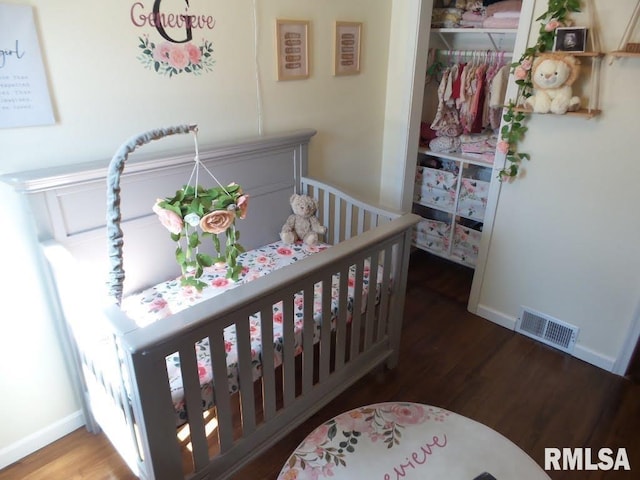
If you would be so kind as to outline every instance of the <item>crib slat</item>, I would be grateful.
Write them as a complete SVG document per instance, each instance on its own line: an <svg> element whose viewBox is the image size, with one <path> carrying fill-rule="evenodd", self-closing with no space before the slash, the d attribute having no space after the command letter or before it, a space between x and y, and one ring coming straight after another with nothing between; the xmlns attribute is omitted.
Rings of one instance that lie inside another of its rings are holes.
<svg viewBox="0 0 640 480"><path fill-rule="evenodd" d="M365 215L365 210L361 208L358 209L357 230L357 235L361 235L364 231Z"/></svg>
<svg viewBox="0 0 640 480"><path fill-rule="evenodd" d="M392 246L387 246L384 251L383 268L383 276L380 288L379 315L378 316L378 331L377 340L381 339L385 335L389 313L388 312L390 289L392 250Z"/></svg>
<svg viewBox="0 0 640 480"><path fill-rule="evenodd" d="M292 299L293 295L287 294L283 300L283 384L284 408L287 408L293 401L295 397L295 354L294 350L295 346L294 339L294 312Z"/></svg>
<svg viewBox="0 0 640 480"><path fill-rule="evenodd" d="M336 350L335 367L336 371L340 370L344 364L346 349L348 310L348 283L349 277L348 273L350 268L349 264L339 273L338 316L336 330Z"/></svg>
<svg viewBox="0 0 640 480"><path fill-rule="evenodd" d="M208 450L202 411L202 401L201 388L199 378L195 347L193 343L186 343L188 344L180 348L179 353L181 372L184 390L184 394L188 416L189 429L191 438L193 459L195 471L198 471L206 466L209 462Z"/></svg>
<svg viewBox="0 0 640 480"><path fill-rule="evenodd" d="M345 234L343 240L349 240L352 236L352 225L353 207L353 203L347 202L345 213Z"/></svg>
<svg viewBox="0 0 640 480"><path fill-rule="evenodd" d="M244 316L235 323L236 331L238 358L239 378L241 402L241 412L243 436L247 436L254 431L256 427L255 406L252 366L250 336L249 319Z"/></svg>
<svg viewBox="0 0 640 480"><path fill-rule="evenodd" d="M378 286L378 252L374 252L371 256L370 259L369 282L367 294L367 301L365 327L365 337L364 350L367 351L369 349L373 342L376 312L376 301Z"/></svg>
<svg viewBox="0 0 640 480"><path fill-rule="evenodd" d="M332 276L326 276L322 281L322 288L321 315L320 338L319 381L322 383L328 377L330 369L331 339L331 308L332 286Z"/></svg>
<svg viewBox="0 0 640 480"><path fill-rule="evenodd" d="M341 228L341 217L342 199L338 197L334 196L334 217L332 222L334 226L333 244L338 244L341 240L340 230Z"/></svg>
<svg viewBox="0 0 640 480"><path fill-rule="evenodd" d="M302 391L304 395L311 390L313 386L314 356L314 334L315 330L314 307L314 293L315 285L312 283L306 283L302 293L303 297L303 330L302 334L303 348L302 354L303 358L302 385Z"/></svg>
<svg viewBox="0 0 640 480"><path fill-rule="evenodd" d="M409 259L409 253L412 241L410 231L406 230L403 233L401 238L393 245L392 277L394 284L394 290L398 292L406 292L407 274ZM404 295L393 295L390 300L389 317L394 319L394 322L388 321L389 339L391 347L391 355L387 362L387 368L395 368L398 362L400 341L402 324L402 314L404 307ZM404 275L400 274L404 271Z"/></svg>
<svg viewBox="0 0 640 480"><path fill-rule="evenodd" d="M131 389L126 388L122 370L123 366L118 360L118 372L120 404L124 414L125 422L128 428L131 439L136 439L136 441L131 441L135 448L136 454L139 461L141 460L141 455L140 448L135 429L135 420L132 406L128 396ZM112 342L114 359L119 359L125 357L119 353L120 348L115 338L111 337Z"/></svg>
<svg viewBox="0 0 640 480"><path fill-rule="evenodd" d="M358 356L359 352L360 334L362 311L363 281L363 268L364 259L359 259L356 265L355 280L353 298L353 304L352 319L350 360L354 359Z"/></svg>
<svg viewBox="0 0 640 480"><path fill-rule="evenodd" d="M226 353L223 332L221 329L217 329L210 337L211 360L213 375L213 382L217 415L220 450L222 454L231 449L233 442L233 427L231 419L231 411L230 407L228 375L226 363Z"/></svg>
<svg viewBox="0 0 640 480"><path fill-rule="evenodd" d="M324 190L323 195L324 204L323 209L323 225L330 225L330 196L329 192L325 191ZM332 236L331 230L327 230L328 243L334 245L334 240Z"/></svg>
<svg viewBox="0 0 640 480"><path fill-rule="evenodd" d="M273 310L271 307L267 308L263 308L260 313L262 352L263 407L264 415L264 420L268 421L275 416L276 408L275 381L274 343L273 326Z"/></svg>
<svg viewBox="0 0 640 480"><path fill-rule="evenodd" d="M137 418L141 420L140 426L143 441L144 461L147 465L146 470L153 472L159 478L183 478L181 456L176 435L174 406L172 402L165 359L139 353L132 355L125 355L125 360L132 373L132 378L144 379L133 386L137 393L131 396Z"/></svg>

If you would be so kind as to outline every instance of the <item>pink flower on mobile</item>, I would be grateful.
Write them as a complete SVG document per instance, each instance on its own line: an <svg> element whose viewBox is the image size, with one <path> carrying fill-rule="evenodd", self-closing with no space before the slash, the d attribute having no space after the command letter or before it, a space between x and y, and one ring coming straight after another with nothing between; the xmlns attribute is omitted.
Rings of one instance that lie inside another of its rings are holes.
<svg viewBox="0 0 640 480"><path fill-rule="evenodd" d="M157 214L162 225L173 234L179 234L182 230L184 226L182 218L176 213L170 210L160 207L159 203L163 200L157 198L156 202L152 208L153 212Z"/></svg>
<svg viewBox="0 0 640 480"><path fill-rule="evenodd" d="M238 209L239 207L240 214L239 218L241 219L245 219L246 217L248 207L249 203L249 195L245 194L238 198L237 203Z"/></svg>
<svg viewBox="0 0 640 480"><path fill-rule="evenodd" d="M216 210L205 215L200 221L200 228L205 232L216 234L224 233L233 223L234 219L234 213L227 210Z"/></svg>

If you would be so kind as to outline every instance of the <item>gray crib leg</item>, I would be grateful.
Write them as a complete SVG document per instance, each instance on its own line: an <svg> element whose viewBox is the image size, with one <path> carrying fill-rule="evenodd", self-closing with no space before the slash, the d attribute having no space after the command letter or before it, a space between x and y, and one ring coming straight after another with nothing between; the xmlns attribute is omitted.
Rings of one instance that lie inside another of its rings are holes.
<svg viewBox="0 0 640 480"><path fill-rule="evenodd" d="M402 329L408 271L410 257L411 239L410 231L406 231L402 238L395 247L397 248L394 268L395 272L394 278L397 278L397 283L390 306L389 312L389 339L391 346L392 353L385 365L390 369L394 369L398 363L400 351L400 344Z"/></svg>

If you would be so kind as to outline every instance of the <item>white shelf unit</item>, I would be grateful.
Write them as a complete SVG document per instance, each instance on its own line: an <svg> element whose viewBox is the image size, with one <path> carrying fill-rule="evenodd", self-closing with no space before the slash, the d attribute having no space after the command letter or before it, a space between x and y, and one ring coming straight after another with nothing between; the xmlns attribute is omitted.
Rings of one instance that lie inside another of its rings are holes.
<svg viewBox="0 0 640 480"><path fill-rule="evenodd" d="M478 257L490 185L494 178L493 163L476 157L456 152L452 153L434 152L422 147L418 149L418 163L414 188L414 211L424 218L417 226L414 241L414 247L474 269ZM505 52L507 59L511 55L517 33L515 29L453 28L432 28L430 45L441 50L453 50L465 53L491 50ZM433 108L437 102L435 85L426 86L423 120L428 123L432 120ZM451 171L435 168L425 167L424 163L428 163L431 158L431 163L447 164ZM433 181L440 174L440 180Z"/></svg>
<svg viewBox="0 0 640 480"><path fill-rule="evenodd" d="M414 240L414 246L425 251L473 268L478 255L490 182L493 169L491 164L462 154L433 152L421 148L419 154L419 162L416 172L416 179L414 193L414 211L422 216L423 220L417 225Z"/></svg>
<svg viewBox="0 0 640 480"><path fill-rule="evenodd" d="M517 33L517 29L499 29L477 28L431 28L431 34L437 34L442 42L446 47L448 49L458 48L452 40L455 40L456 36L470 34L476 37L481 36L485 37L490 43L494 50L501 50L505 37L514 37Z"/></svg>

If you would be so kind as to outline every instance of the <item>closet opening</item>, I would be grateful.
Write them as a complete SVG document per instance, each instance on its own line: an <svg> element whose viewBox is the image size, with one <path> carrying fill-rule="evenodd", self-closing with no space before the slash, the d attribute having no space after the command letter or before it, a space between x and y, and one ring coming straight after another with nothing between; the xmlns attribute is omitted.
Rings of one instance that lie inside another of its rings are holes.
<svg viewBox="0 0 640 480"><path fill-rule="evenodd" d="M493 171L493 165L499 138L499 132L509 72L510 53L502 51L444 50L432 49L426 85L415 179L413 202L413 212L423 217L415 229L414 248L431 257L424 267L442 274L444 269L451 272L443 278L455 276L463 282L455 286L455 296L460 298L460 289L466 290L465 304L468 300L474 270L478 259Z"/></svg>
<svg viewBox="0 0 640 480"><path fill-rule="evenodd" d="M411 260L430 280L425 286L461 303L469 304L474 275L478 266L481 243L485 231L491 229L494 211L486 209L497 180L494 168L504 107L506 103L511 64L519 26L522 2L504 1L488 6L482 2L461 2L465 8L435 2L432 14L417 158L411 210L423 218L416 227Z"/></svg>

